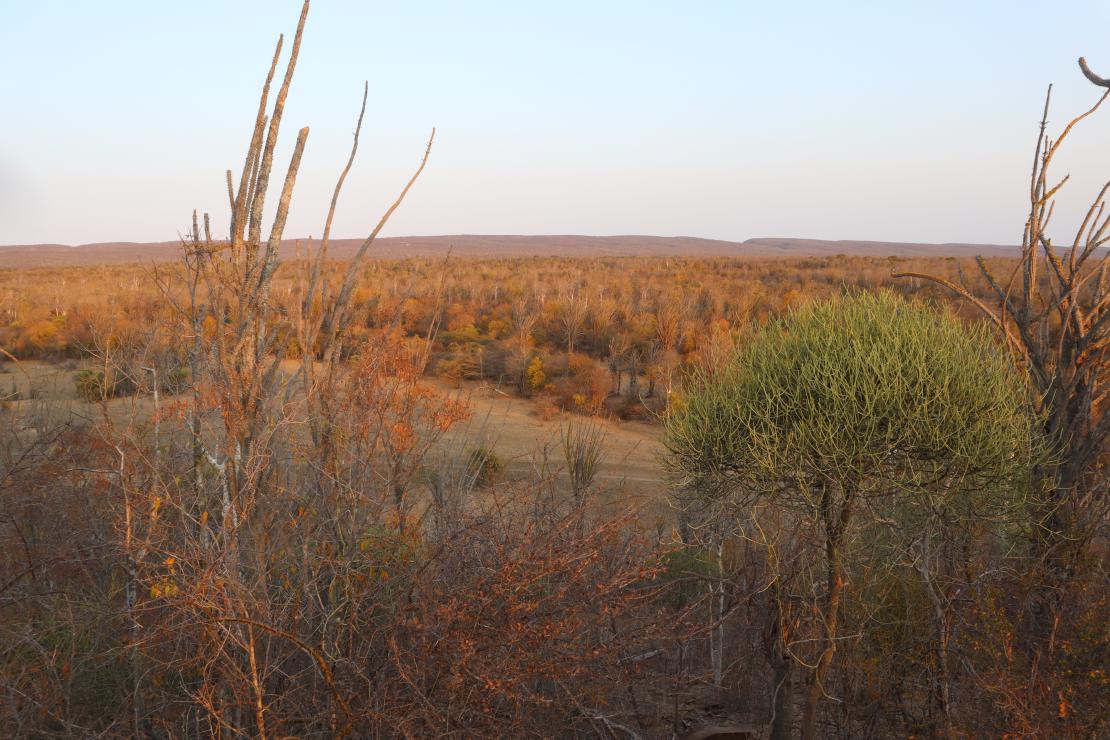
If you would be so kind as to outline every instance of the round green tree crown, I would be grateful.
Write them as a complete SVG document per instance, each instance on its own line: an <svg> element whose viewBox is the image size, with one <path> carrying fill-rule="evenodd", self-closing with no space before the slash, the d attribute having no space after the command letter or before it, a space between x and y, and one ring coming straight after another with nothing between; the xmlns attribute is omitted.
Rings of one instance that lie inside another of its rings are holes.
<svg viewBox="0 0 1110 740"><path fill-rule="evenodd" d="M743 491L755 495L804 496L823 486L852 487L860 493L916 489L940 485L980 491L1027 470L1033 444L1027 389L1021 374L983 326L967 326L955 318L888 292L854 294L827 301L810 303L754 333L722 367L694 375L666 420L667 465L677 485L712 497Z"/></svg>

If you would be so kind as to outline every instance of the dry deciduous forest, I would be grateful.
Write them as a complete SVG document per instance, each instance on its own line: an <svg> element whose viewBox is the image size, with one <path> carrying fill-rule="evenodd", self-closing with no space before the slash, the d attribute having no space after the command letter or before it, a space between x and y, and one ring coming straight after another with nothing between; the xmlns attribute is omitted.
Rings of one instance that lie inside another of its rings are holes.
<svg viewBox="0 0 1110 740"><path fill-rule="evenodd" d="M1097 118L1110 84L1079 62L1092 87L1092 108L1049 131L1049 100L1036 138L1024 243L1008 257L376 257L373 242L435 155L433 132L393 203L351 258L328 259L330 228L359 148L361 113L320 239L301 243L296 259L278 256L309 129L299 130L291 162L273 161L310 4L306 1L295 35L276 44L241 170L227 173L227 233L197 211L175 262L0 269L0 725L10 737L1105 737L1110 730L1110 555L1108 522L1106 382L1110 373L1110 217L1098 192L1084 221L1067 232L1050 220L1055 198L1078 198L1050 168L1071 129Z"/></svg>

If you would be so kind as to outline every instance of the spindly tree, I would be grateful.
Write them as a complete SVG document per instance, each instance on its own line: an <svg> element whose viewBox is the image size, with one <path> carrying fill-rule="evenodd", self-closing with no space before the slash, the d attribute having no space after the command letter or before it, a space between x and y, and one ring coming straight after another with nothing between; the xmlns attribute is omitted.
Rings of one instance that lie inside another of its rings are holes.
<svg viewBox="0 0 1110 740"><path fill-rule="evenodd" d="M1110 96L1110 80L1094 74L1081 56L1078 65L1086 78L1102 92L1089 109L1071 119L1054 138L1048 133L1050 86L1035 145L1020 257L1009 274L994 271L981 257L977 259L978 272L992 290L989 298L976 298L965 280L958 282L933 274L906 272L899 276L923 278L945 286L977 307L991 322L1026 369L1034 389L1041 420L1041 433L1051 452L1038 472L1051 495L1034 518L1046 574L1037 623L1042 636L1047 636L1060 612L1062 591L1073 581L1092 541L1110 511L1110 486L1104 469L1110 430L1110 415L1105 411L1110 392L1110 249L1110 211L1105 207L1110 181L1106 182L1092 199L1075 231L1058 238L1050 228L1056 197L1070 178L1050 176L1051 166L1074 127L1095 114Z"/></svg>
<svg viewBox="0 0 1110 740"><path fill-rule="evenodd" d="M765 538L776 525L783 537L808 541L815 575L801 592L813 600L815 638L784 645L792 660L811 667L802 728L803 738L816 737L817 710L840 635L838 625L860 526L896 500L923 500L938 492L949 499L1019 489L1033 448L1033 426L1027 407L1025 385L1008 358L981 328L968 328L951 318L884 292L811 303L754 334L724 366L694 377L666 420L667 461L677 489L720 529L729 522L742 529L749 521ZM780 733L789 731L788 718L776 717Z"/></svg>

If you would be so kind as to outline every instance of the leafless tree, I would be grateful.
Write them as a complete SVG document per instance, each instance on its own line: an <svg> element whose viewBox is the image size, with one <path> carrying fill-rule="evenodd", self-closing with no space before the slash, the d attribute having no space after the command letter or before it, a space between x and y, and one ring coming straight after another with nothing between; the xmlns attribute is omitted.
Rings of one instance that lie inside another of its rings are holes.
<svg viewBox="0 0 1110 740"><path fill-rule="evenodd" d="M965 279L960 283L933 275L916 272L899 273L895 276L922 278L941 284L976 306L992 323L1027 370L1036 395L1042 433L1048 447L1047 459L1038 472L1048 496L1033 518L1048 578L1047 601L1038 621L1047 630L1057 592L1072 578L1087 545L1105 520L1108 507L1107 480L1101 471L1110 428L1110 414L1106 414L1110 353L1110 252L1104 247L1110 240L1110 214L1105 207L1110 181L1100 188L1072 237L1061 245L1049 233L1056 197L1070 178L1053 179L1049 173L1053 161L1076 126L1095 113L1110 96L1110 81L1099 76L1080 57L1079 65L1086 78L1103 91L1087 111L1071 119L1055 139L1048 134L1049 88L1038 132L1029 186L1029 209L1023 231L1020 260L1009 275L997 276L982 257L975 260L993 295L993 300L976 298Z"/></svg>

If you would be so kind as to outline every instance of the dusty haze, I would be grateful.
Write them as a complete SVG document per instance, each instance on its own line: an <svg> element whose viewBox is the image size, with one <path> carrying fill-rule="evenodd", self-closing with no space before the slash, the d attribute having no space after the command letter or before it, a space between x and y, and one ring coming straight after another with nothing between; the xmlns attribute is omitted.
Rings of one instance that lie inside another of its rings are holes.
<svg viewBox="0 0 1110 740"><path fill-rule="evenodd" d="M456 257L589 256L753 257L850 255L879 257L962 256L1015 256L1015 248L1001 245L960 243L940 244L854 240L832 240L781 238L755 238L737 242L689 237L546 235L445 235L379 238L371 247L370 257L397 258L451 254ZM57 244L13 245L0 247L0 267L24 267L107 264L172 260L180 256L180 242L108 242L72 246ZM330 242L329 253L335 259L351 258L363 240L341 239ZM282 241L282 258L294 258L300 250L317 249L318 242L306 239Z"/></svg>

